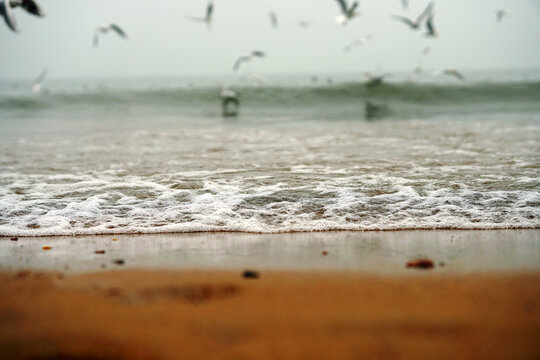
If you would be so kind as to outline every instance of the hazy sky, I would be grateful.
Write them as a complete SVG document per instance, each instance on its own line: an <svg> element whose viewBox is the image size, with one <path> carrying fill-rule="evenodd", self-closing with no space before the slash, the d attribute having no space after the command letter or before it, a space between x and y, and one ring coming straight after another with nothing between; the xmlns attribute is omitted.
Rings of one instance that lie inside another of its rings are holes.
<svg viewBox="0 0 540 360"><path fill-rule="evenodd" d="M14 13L22 30L19 34L12 33L2 21L0 28L1 59L0 78L35 77L45 66L49 68L51 77L85 77L220 74L229 73L237 56L254 49L267 51L267 59L248 64L242 69L259 73L318 72L349 72L401 70L412 69L420 58L422 49L429 45L432 50L422 63L427 68L457 67L463 69L540 67L540 0L435 0L435 23L441 36L437 40L423 37L424 29L414 32L391 18L391 14L401 14L416 17L427 4L428 0L410 0L410 10L402 11L401 0L361 0L362 15L344 27L334 22L339 10L336 0L215 0L215 15L212 30L208 31L204 25L186 20L185 15L203 16L207 0L38 0L48 17L39 20L15 8ZM98 49L92 47L94 28L111 22L119 23L129 35L128 41L123 41L113 34L104 37ZM374 37L372 42L349 53L342 50L349 43L369 33ZM495 23L495 8L509 8L512 14L500 24ZM268 13L271 9L279 14L280 29L271 29ZM297 25L300 19L312 24L306 30Z"/></svg>

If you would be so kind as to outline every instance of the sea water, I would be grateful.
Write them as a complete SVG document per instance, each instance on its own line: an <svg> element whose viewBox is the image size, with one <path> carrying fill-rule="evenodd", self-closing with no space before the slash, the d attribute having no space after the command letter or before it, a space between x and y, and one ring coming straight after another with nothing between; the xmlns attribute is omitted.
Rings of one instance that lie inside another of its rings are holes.
<svg viewBox="0 0 540 360"><path fill-rule="evenodd" d="M219 94L224 79L219 77L135 79L51 80L43 84L44 92L33 94L27 81L0 80L0 236L25 236L226 231L273 233L278 232L344 230L539 228L540 224L540 77L512 76L501 73L460 82L451 79L416 82L396 76L380 87L366 87L360 75L288 76L245 79L228 85L240 94L240 116L222 119ZM383 110L375 116L366 113L367 102Z"/></svg>

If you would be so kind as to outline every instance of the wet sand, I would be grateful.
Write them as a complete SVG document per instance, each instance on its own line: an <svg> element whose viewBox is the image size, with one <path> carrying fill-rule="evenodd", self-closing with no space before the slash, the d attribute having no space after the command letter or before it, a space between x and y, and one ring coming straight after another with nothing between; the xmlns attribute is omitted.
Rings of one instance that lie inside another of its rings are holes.
<svg viewBox="0 0 540 360"><path fill-rule="evenodd" d="M266 270L343 270L382 275L402 275L408 273L404 266L407 261L421 257L427 257L446 265L436 269L437 273L465 273L477 271L540 271L540 230L525 230L457 231L452 230L416 231L319 232L311 233L256 234L242 233L195 233L173 234L20 238L16 241L0 237L0 270L18 270L28 268L51 271L76 272L101 271L119 268L112 262L116 259L124 259L123 269L234 270L250 267ZM42 246L51 246L50 250L44 251ZM321 256L323 251L327 251L328 256Z"/></svg>
<svg viewBox="0 0 540 360"><path fill-rule="evenodd" d="M138 236L74 238L0 239L0 359L17 359L434 359L540 359L540 241L537 230L523 231L344 233L262 235L246 234L209 234ZM426 256L434 261L435 267L429 270L407 269L406 261ZM245 268L255 269L260 276L249 279L242 277Z"/></svg>

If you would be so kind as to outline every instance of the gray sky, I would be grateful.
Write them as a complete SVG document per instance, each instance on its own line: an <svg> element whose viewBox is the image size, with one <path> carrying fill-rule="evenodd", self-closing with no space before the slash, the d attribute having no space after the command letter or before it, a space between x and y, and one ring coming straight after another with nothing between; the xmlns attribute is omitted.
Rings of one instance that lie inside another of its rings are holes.
<svg viewBox="0 0 540 360"><path fill-rule="evenodd" d="M401 10L401 0L362 0L360 8L363 14L343 28L334 21L340 10L335 0L215 0L215 16L212 31L207 31L204 25L186 20L184 15L203 16L207 0L38 0L47 15L45 19L37 19L18 9L13 10L23 32L14 34L2 23L0 27L0 42L2 46L0 78L33 77L48 66L52 77L85 77L220 74L229 73L237 56L257 48L268 53L268 59L249 63L242 69L259 73L320 72L349 72L403 70L412 69L420 58L422 49L431 45L432 51L422 62L427 69L454 67L463 69L540 67L540 0L435 0L435 23L441 36L436 40L423 37L424 30L412 32L403 24L391 19L390 14L401 14L416 17L427 4L429 0L410 0L411 5L408 11ZM123 41L113 34L106 35L98 49L92 47L94 27L111 22L119 23L129 35L128 41ZM370 33L374 38L372 42L349 53L343 52L343 47L357 38ZM499 7L511 9L511 16L496 25L494 10ZM271 9L279 14L280 29L272 30L267 13ZM310 22L311 26L304 30L297 25L300 19Z"/></svg>

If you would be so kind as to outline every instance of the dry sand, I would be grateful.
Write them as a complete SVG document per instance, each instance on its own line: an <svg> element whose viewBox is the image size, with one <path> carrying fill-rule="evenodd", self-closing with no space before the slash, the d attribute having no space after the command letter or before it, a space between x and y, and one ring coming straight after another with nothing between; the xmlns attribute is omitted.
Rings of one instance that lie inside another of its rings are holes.
<svg viewBox="0 0 540 360"><path fill-rule="evenodd" d="M0 358L5 359L435 359L540 359L540 273L515 273L447 275L419 271L414 274L394 277L367 275L350 272L262 272L259 279L243 279L240 272L126 270L72 275L33 272L3 273L0 277Z"/></svg>

